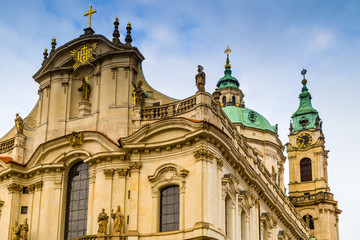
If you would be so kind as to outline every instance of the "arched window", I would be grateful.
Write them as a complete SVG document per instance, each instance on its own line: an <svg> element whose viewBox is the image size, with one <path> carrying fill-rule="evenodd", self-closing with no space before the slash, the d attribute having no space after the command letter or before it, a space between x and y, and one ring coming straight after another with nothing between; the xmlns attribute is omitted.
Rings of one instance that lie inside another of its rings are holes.
<svg viewBox="0 0 360 240"><path fill-rule="evenodd" d="M165 232L170 231L179 230L179 186L171 186L165 188L161 190L160 195L160 232Z"/></svg>
<svg viewBox="0 0 360 240"><path fill-rule="evenodd" d="M303 218L303 220L310 229L311 230L315 229L314 228L314 224L313 219L311 215L304 215Z"/></svg>
<svg viewBox="0 0 360 240"><path fill-rule="evenodd" d="M226 96L223 96L222 101L222 102L225 107L226 103Z"/></svg>
<svg viewBox="0 0 360 240"><path fill-rule="evenodd" d="M312 172L311 159L307 158L305 158L300 161L300 168L301 178L301 182L308 181L312 181Z"/></svg>
<svg viewBox="0 0 360 240"><path fill-rule="evenodd" d="M232 96L232 103L235 107L236 101L235 100L235 96Z"/></svg>
<svg viewBox="0 0 360 240"><path fill-rule="evenodd" d="M76 238L82 236L86 235L87 225L88 198L89 184L89 166L82 162L77 163L70 169L68 177L67 195L66 208L65 231L64 239L67 240Z"/></svg>

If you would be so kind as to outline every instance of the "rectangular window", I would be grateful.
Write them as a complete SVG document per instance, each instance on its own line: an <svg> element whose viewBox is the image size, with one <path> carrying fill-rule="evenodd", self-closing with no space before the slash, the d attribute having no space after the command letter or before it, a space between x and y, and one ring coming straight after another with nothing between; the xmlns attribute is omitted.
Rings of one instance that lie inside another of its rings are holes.
<svg viewBox="0 0 360 240"><path fill-rule="evenodd" d="M22 191L24 195L25 194L28 194L29 192L29 191L28 187L23 187Z"/></svg>
<svg viewBox="0 0 360 240"><path fill-rule="evenodd" d="M26 206L21 206L21 214L27 214L28 207Z"/></svg>
<svg viewBox="0 0 360 240"><path fill-rule="evenodd" d="M172 186L162 189L161 191L160 196L160 231L163 232L179 230L179 186Z"/></svg>

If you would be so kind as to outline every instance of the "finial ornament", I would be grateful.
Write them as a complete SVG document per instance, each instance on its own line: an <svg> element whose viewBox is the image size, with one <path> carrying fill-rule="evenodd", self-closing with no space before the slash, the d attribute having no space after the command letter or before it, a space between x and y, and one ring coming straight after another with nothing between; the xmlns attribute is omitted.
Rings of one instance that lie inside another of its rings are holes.
<svg viewBox="0 0 360 240"><path fill-rule="evenodd" d="M227 46L226 50L223 52L227 54L227 58L225 68L231 68L229 57L229 53L231 52L231 48L230 50L229 46Z"/></svg>
<svg viewBox="0 0 360 240"><path fill-rule="evenodd" d="M306 72L307 74L307 70L305 69L304 68L301 72L301 76L302 74L303 76L302 84L305 85L306 85L307 81L305 78Z"/></svg>
<svg viewBox="0 0 360 240"><path fill-rule="evenodd" d="M130 22L128 22L126 29L127 30L127 34L125 39L126 45L132 46L131 45L132 40L131 33L132 28Z"/></svg>
<svg viewBox="0 0 360 240"><path fill-rule="evenodd" d="M48 51L46 47L44 50L43 57L44 55L44 58L42 64L43 66L45 62L48 58Z"/></svg>
<svg viewBox="0 0 360 240"><path fill-rule="evenodd" d="M119 21L117 17L115 17L114 27L113 38L113 43L117 45L120 43L119 36L120 38L120 34L118 29L119 23Z"/></svg>
<svg viewBox="0 0 360 240"><path fill-rule="evenodd" d="M55 48L57 43L56 44L56 39L57 38L53 37L51 43L51 47L52 45L51 50L51 54L54 50L55 52Z"/></svg>
<svg viewBox="0 0 360 240"><path fill-rule="evenodd" d="M90 6L88 12L87 11L84 15L84 17L88 16L89 19L88 24L88 28L91 28L91 18L93 14L97 12L95 9L92 9L92 6Z"/></svg>

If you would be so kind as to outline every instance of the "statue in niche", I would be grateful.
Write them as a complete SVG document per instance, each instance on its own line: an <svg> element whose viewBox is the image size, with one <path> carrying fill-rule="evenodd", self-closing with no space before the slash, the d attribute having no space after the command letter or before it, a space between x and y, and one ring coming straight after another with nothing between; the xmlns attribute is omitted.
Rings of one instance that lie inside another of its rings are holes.
<svg viewBox="0 0 360 240"><path fill-rule="evenodd" d="M205 92L205 73L203 71L203 67L200 65L198 65L198 73L195 78L196 80L196 85L198 89L198 92Z"/></svg>
<svg viewBox="0 0 360 240"><path fill-rule="evenodd" d="M86 77L82 79L82 84L78 89L79 92L81 92L82 98L82 100L87 101L89 101L89 98L91 90L90 84L88 82L88 77Z"/></svg>
<svg viewBox="0 0 360 240"><path fill-rule="evenodd" d="M134 96L135 104L136 106L140 106L140 107L144 105L145 101L145 94L141 87L143 83L141 82L143 81L138 81L137 86L134 90Z"/></svg>
<svg viewBox="0 0 360 240"><path fill-rule="evenodd" d="M24 123L22 118L20 117L18 113L17 112L16 117L14 121L15 121L15 126L18 134L23 134L23 127Z"/></svg>
<svg viewBox="0 0 360 240"><path fill-rule="evenodd" d="M19 224L18 226L18 222L16 220L12 226L12 238L10 239L15 240L20 240L20 233L21 229Z"/></svg>
<svg viewBox="0 0 360 240"><path fill-rule="evenodd" d="M113 210L114 212L113 208L112 210L111 216L114 220L114 232L119 232L120 234L124 225L124 215L122 214L120 206L118 204L117 209L117 210L114 214Z"/></svg>
<svg viewBox="0 0 360 240"><path fill-rule="evenodd" d="M21 240L26 240L28 239L28 235L29 227L27 221L27 217L26 219L25 217L24 222L21 226L20 234Z"/></svg>
<svg viewBox="0 0 360 240"><path fill-rule="evenodd" d="M97 221L99 224L98 233L106 233L106 229L108 222L109 216L105 213L105 209L103 208L101 213L98 215L98 219Z"/></svg>

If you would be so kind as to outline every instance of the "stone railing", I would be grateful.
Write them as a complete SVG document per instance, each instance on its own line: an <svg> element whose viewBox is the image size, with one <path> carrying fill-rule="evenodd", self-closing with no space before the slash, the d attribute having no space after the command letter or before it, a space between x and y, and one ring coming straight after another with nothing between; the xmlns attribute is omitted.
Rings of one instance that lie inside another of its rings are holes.
<svg viewBox="0 0 360 240"><path fill-rule="evenodd" d="M0 153L8 152L9 151L14 148L14 139L16 138L12 138L5 141L1 142L0 143Z"/></svg>
<svg viewBox="0 0 360 240"><path fill-rule="evenodd" d="M168 104L158 106L148 107L143 107L141 110L141 119L144 120L151 120L164 118L184 113L194 108L196 104L196 98L197 97L193 96L192 97L176 102Z"/></svg>
<svg viewBox="0 0 360 240"><path fill-rule="evenodd" d="M295 197L289 197L291 202L294 204L308 202L316 201L321 200L333 200L333 195L332 193L324 192L320 192L316 194L306 195Z"/></svg>
<svg viewBox="0 0 360 240"><path fill-rule="evenodd" d="M108 235L88 235L80 237L79 237L75 239L72 240L110 240L114 239L119 240L128 240L128 236L120 236L116 235L118 236Z"/></svg>

